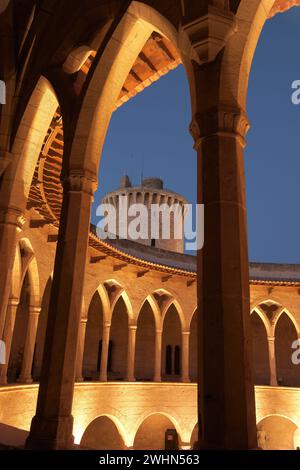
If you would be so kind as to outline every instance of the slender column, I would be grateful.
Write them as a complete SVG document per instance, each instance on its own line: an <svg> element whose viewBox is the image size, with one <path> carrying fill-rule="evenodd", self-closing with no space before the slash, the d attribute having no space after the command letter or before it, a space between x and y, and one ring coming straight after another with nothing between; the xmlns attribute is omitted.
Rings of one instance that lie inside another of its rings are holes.
<svg viewBox="0 0 300 470"><path fill-rule="evenodd" d="M181 381L185 383L190 382L189 373L189 350L190 332L188 331L183 331L182 334L182 362L181 366L182 368Z"/></svg>
<svg viewBox="0 0 300 470"><path fill-rule="evenodd" d="M16 209L8 208L0 208L0 339L2 338L5 324L5 319L10 292L12 272L18 232L21 231L25 220L22 213Z"/></svg>
<svg viewBox="0 0 300 470"><path fill-rule="evenodd" d="M199 373L199 442L204 448L219 449L249 449L257 447L254 388L251 364L251 359L249 270L247 236L244 171L243 151L245 143L244 138L249 125L243 110L220 103L202 111L196 115L191 127L196 143L195 147L198 153L198 202L204 204L205 217L204 232L205 237L204 248L198 251ZM217 70L215 65L206 65L199 68L199 82L207 94L206 104L212 99Z"/></svg>
<svg viewBox="0 0 300 470"><path fill-rule="evenodd" d="M110 329L111 325L109 322L105 322L103 326L102 345L101 357L100 374L99 379L102 383L107 381L107 377L108 355L109 349Z"/></svg>
<svg viewBox="0 0 300 470"><path fill-rule="evenodd" d="M156 330L155 343L155 365L154 382L161 382L162 378L161 377L161 371L162 365L161 367L162 361L162 330Z"/></svg>
<svg viewBox="0 0 300 470"><path fill-rule="evenodd" d="M7 374L10 354L15 322L17 309L19 303L19 299L14 299L10 298L8 304L6 318L4 331L3 336L3 340L6 346L6 363L0 366L0 385L4 385L7 384Z"/></svg>
<svg viewBox="0 0 300 470"><path fill-rule="evenodd" d="M127 375L126 379L128 382L132 382L136 380L134 375L135 359L135 352L136 336L137 326L135 325L129 325L128 332L128 346L127 367Z"/></svg>
<svg viewBox="0 0 300 470"><path fill-rule="evenodd" d="M29 309L27 329L25 343L21 372L17 382L24 383L32 383L33 381L31 372L32 370L33 359L36 340L37 329L38 325L39 316L41 309L40 307L30 306Z"/></svg>
<svg viewBox="0 0 300 470"><path fill-rule="evenodd" d="M83 375L83 359L84 351L85 339L87 322L87 318L84 318L80 320L79 334L76 357L76 368L75 381L77 382L81 382L84 380Z"/></svg>
<svg viewBox="0 0 300 470"><path fill-rule="evenodd" d="M72 405L74 389L76 352L81 314L84 277L86 262L90 224L90 211L96 179L94 175L87 172L73 170L64 181L64 193L57 246L47 328L41 377L36 414L32 421L30 432L26 442L27 448L38 449L67 449L72 447L73 443L72 429L73 429Z"/></svg>
<svg viewBox="0 0 300 470"><path fill-rule="evenodd" d="M275 387L278 386L276 368L275 344L275 337L268 337L268 346L269 358L270 378L270 385Z"/></svg>

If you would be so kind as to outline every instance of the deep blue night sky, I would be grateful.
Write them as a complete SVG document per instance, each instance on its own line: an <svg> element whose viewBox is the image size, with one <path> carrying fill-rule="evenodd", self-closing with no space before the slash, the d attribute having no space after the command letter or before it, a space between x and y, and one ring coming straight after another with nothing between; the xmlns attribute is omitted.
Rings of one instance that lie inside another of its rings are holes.
<svg viewBox="0 0 300 470"><path fill-rule="evenodd" d="M296 7L283 15L278 15L266 24L256 51L250 79L247 111L251 124L245 158L247 189L249 244L250 259L254 261L300 263L300 219L299 215L300 191L300 107L291 103L291 85L294 80L300 80L300 61L298 44L300 44L300 8ZM96 224L95 207L106 192L116 189L123 174L127 172L134 184L139 184L142 170L145 176L158 176L164 178L165 186L184 195L191 203L196 201L196 156L188 129L191 118L189 90L183 67L179 67L117 110L113 115L100 164L99 185L92 213L92 220Z"/></svg>

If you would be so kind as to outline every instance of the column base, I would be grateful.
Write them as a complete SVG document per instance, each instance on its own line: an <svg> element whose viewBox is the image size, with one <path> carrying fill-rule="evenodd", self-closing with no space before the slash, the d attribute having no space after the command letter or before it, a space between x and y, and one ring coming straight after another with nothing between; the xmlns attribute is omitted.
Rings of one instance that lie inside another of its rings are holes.
<svg viewBox="0 0 300 470"><path fill-rule="evenodd" d="M182 383L190 383L191 381L189 377L183 377L181 380Z"/></svg>
<svg viewBox="0 0 300 470"><path fill-rule="evenodd" d="M155 382L159 382L157 383L162 382L162 378L160 376L158 377L154 377L153 381Z"/></svg>
<svg viewBox="0 0 300 470"><path fill-rule="evenodd" d="M5 377L0 377L0 386L2 385L4 385L2 386L7 385L7 378Z"/></svg>
<svg viewBox="0 0 300 470"><path fill-rule="evenodd" d="M30 433L26 441L25 448L35 450L69 450L73 448L74 442L74 436L72 435L73 427L73 416L56 418L40 418L39 416L35 416L32 420Z"/></svg>
<svg viewBox="0 0 300 470"><path fill-rule="evenodd" d="M75 383L79 383L84 382L84 378L82 377L77 377L79 378L75 378Z"/></svg>
<svg viewBox="0 0 300 470"><path fill-rule="evenodd" d="M33 379L30 377L19 377L16 381L17 383L24 384L31 384L33 383Z"/></svg>
<svg viewBox="0 0 300 470"><path fill-rule="evenodd" d="M136 378L134 377L127 377L126 380L126 382L136 382Z"/></svg>

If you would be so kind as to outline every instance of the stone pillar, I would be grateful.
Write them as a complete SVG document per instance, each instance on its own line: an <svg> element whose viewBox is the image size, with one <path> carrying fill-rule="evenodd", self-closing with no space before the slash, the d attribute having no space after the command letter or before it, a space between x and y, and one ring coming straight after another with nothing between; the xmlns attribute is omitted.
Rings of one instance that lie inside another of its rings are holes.
<svg viewBox="0 0 300 470"><path fill-rule="evenodd" d="M0 385L4 385L7 384L7 374L10 354L13 335L16 316L18 306L19 302L19 299L14 299L10 298L8 302L7 312L6 317L5 326L3 334L3 340L6 346L6 363L0 366Z"/></svg>
<svg viewBox="0 0 300 470"><path fill-rule="evenodd" d="M83 358L84 354L85 338L87 321L87 317L80 320L79 334L76 357L76 368L75 381L77 382L81 382L84 380L83 375Z"/></svg>
<svg viewBox="0 0 300 470"><path fill-rule="evenodd" d="M161 382L162 378L161 379L162 359L162 330L156 330L155 343L155 365L154 382Z"/></svg>
<svg viewBox="0 0 300 470"><path fill-rule="evenodd" d="M90 213L94 190L96 189L96 177L87 171L77 170L71 170L69 175L64 180L64 193L56 253L54 272L50 301L43 362L36 413L32 421L30 432L26 442L26 447L33 449L67 449L72 447L73 443L72 429L73 429L72 405L74 389L76 352L82 307L83 288L90 226Z"/></svg>
<svg viewBox="0 0 300 470"><path fill-rule="evenodd" d="M17 382L24 383L28 383L28 384L33 382L32 375L32 368L36 339L37 330L39 317L41 309L41 307L29 306L28 320L24 351L21 372Z"/></svg>
<svg viewBox="0 0 300 470"><path fill-rule="evenodd" d="M103 328L102 343L101 357L100 374L99 379L102 383L107 381L107 376L108 356L109 348L110 330L111 324L108 322L104 322Z"/></svg>
<svg viewBox="0 0 300 470"><path fill-rule="evenodd" d="M0 208L0 339L2 338L5 324L5 319L10 291L13 265L17 241L17 235L22 229L25 220L22 213L16 209L8 208Z"/></svg>
<svg viewBox="0 0 300 470"><path fill-rule="evenodd" d="M268 346L269 358L270 378L270 386L274 386L274 387L278 386L277 378L276 365L275 344L275 337L268 337Z"/></svg>
<svg viewBox="0 0 300 470"><path fill-rule="evenodd" d="M198 268L199 356L199 391L199 441L201 446L210 449L249 449L257 447L254 386L252 375L252 358L250 328L250 313L249 270L247 236L244 166L244 138L249 125L243 110L219 102L214 93L219 64L206 64L199 68L197 79L205 97L203 107L195 117L191 127L191 131L195 139L198 156L198 202L205 205L204 248L198 251ZM211 107L205 108L211 102Z"/></svg>
<svg viewBox="0 0 300 470"><path fill-rule="evenodd" d="M128 330L128 346L127 367L127 374L126 379L128 382L132 382L136 380L135 377L134 373L135 363L135 354L136 336L137 326L135 325L129 325Z"/></svg>
<svg viewBox="0 0 300 470"><path fill-rule="evenodd" d="M182 334L182 351L181 370L182 368L181 375L181 381L185 383L190 382L189 373L189 350L190 332L188 331L183 331Z"/></svg>

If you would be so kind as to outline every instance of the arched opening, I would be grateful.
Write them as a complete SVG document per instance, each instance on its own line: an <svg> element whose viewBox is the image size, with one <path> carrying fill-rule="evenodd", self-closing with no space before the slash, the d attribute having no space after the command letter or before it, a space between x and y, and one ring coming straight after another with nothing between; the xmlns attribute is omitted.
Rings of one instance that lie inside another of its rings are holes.
<svg viewBox="0 0 300 470"><path fill-rule="evenodd" d="M251 315L252 339L253 366L254 378L254 383L257 385L270 385L270 376L269 355L267 333L263 322L255 310Z"/></svg>
<svg viewBox="0 0 300 470"><path fill-rule="evenodd" d="M299 387L300 385L299 365L293 364L292 357L293 351L292 346L293 342L297 340L298 336L294 325L289 317L286 313L282 313L276 324L275 333L275 351L276 359L277 381L280 386L284 386Z"/></svg>
<svg viewBox="0 0 300 470"><path fill-rule="evenodd" d="M299 20L300 8L296 7L282 14L278 14L264 23L252 61L247 57L248 64L244 64L243 77L245 76L247 65L251 63L247 103L247 112L251 125L247 138L245 157L248 225L249 229L249 252L251 261L281 263L300 263L298 244L300 229L298 218L292 215L297 212L300 190L297 178L299 164L297 155L299 128L298 121L299 107L292 103L292 83L298 76L298 61L293 59L298 54L299 32ZM257 23L253 28L257 32L262 25L262 16L266 13L260 10L257 14ZM249 41L249 47L252 48L256 41ZM292 2L280 2L288 7ZM274 188L282 188L279 192ZM245 87L241 82L240 88ZM280 63L277 56L281 57Z"/></svg>
<svg viewBox="0 0 300 470"><path fill-rule="evenodd" d="M136 434L134 442L134 450L179 450L179 437L175 427L170 418L163 414L159 413L155 413L147 417L140 426Z"/></svg>
<svg viewBox="0 0 300 470"><path fill-rule="evenodd" d="M33 361L33 365L32 374L34 380L39 380L41 373L42 364L44 348L46 331L48 316L49 307L51 290L52 284L52 280L50 277L45 288L42 300L41 307L41 311L39 316L37 334L36 339L36 343Z"/></svg>
<svg viewBox="0 0 300 470"><path fill-rule="evenodd" d="M110 338L112 347L111 362L111 370L108 374L108 380L125 380L126 376L127 366L128 335L128 315L125 303L122 297L120 297L116 304L113 312L110 333Z"/></svg>
<svg viewBox="0 0 300 470"><path fill-rule="evenodd" d="M96 291L91 301L88 312L88 319L86 327L85 343L83 361L83 376L85 380L95 380L99 379L101 360L102 342L103 320L103 309L101 300L98 291Z"/></svg>
<svg viewBox="0 0 300 470"><path fill-rule="evenodd" d="M162 342L162 376L164 380L171 381L175 381L179 379L181 374L181 358L182 354L181 347L181 324L178 312L173 303L169 308L164 318Z"/></svg>
<svg viewBox="0 0 300 470"><path fill-rule="evenodd" d="M153 380L154 374L155 343L155 321L152 309L148 301L146 301L143 305L138 318L136 340L135 365L135 376L136 380L148 381Z"/></svg>
<svg viewBox="0 0 300 470"><path fill-rule="evenodd" d="M81 440L80 446L83 448L97 450L124 450L125 446L123 440L115 423L110 417L106 416L102 416L97 418L89 425L85 431Z"/></svg>
<svg viewBox="0 0 300 470"><path fill-rule="evenodd" d="M21 291L20 300L17 310L13 334L10 354L8 366L7 377L7 381L10 383L16 382L21 372L27 331L29 315L30 295L30 283L29 276L27 271L25 275Z"/></svg>
<svg viewBox="0 0 300 470"><path fill-rule="evenodd" d="M261 420L257 426L258 434L258 443L259 447L265 450L293 450L297 448L297 444L295 448L295 433L298 429L296 424L293 421L286 417L278 415L271 415Z"/></svg>
<svg viewBox="0 0 300 470"><path fill-rule="evenodd" d="M198 316L197 311L196 311L193 316L190 326L190 333L189 356L189 370L190 378L191 382L197 382L198 372L198 320L197 322Z"/></svg>

